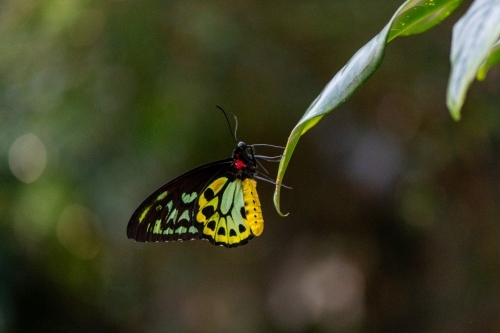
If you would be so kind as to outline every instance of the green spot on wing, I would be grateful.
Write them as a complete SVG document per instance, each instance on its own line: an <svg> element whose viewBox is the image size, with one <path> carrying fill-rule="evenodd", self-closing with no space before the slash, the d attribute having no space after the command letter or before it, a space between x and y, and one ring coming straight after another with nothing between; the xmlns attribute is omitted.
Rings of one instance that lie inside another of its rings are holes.
<svg viewBox="0 0 500 333"><path fill-rule="evenodd" d="M233 203L234 199L234 195L237 181L234 181L229 183L223 194L221 203L220 207L222 215L226 215L231 207Z"/></svg>
<svg viewBox="0 0 500 333"><path fill-rule="evenodd" d="M184 192L181 196L182 201L186 204L188 204L195 200L197 197L197 192L192 192L191 194L185 193Z"/></svg>
<svg viewBox="0 0 500 333"><path fill-rule="evenodd" d="M178 221L185 220L189 221L189 212L190 214L189 210L187 210L183 212L180 216L178 220Z"/></svg>
<svg viewBox="0 0 500 333"><path fill-rule="evenodd" d="M187 228L183 226L182 226L178 228L177 228L174 233L179 234L183 234L187 232Z"/></svg>
<svg viewBox="0 0 500 333"><path fill-rule="evenodd" d="M176 223L177 221L178 210L176 209L174 209L170 214L166 220L168 222L173 221L173 223Z"/></svg>
<svg viewBox="0 0 500 333"><path fill-rule="evenodd" d="M142 222L146 216L149 211L151 207L151 205L146 208L144 210L140 216L138 220L140 224L141 222L142 224Z"/></svg>
<svg viewBox="0 0 500 333"><path fill-rule="evenodd" d="M158 196L156 199L158 201L163 199L168 195L168 191L166 191L164 192L159 195Z"/></svg>
<svg viewBox="0 0 500 333"><path fill-rule="evenodd" d="M160 233L161 219L160 219L156 220L156 221L153 231L154 234L158 234Z"/></svg>

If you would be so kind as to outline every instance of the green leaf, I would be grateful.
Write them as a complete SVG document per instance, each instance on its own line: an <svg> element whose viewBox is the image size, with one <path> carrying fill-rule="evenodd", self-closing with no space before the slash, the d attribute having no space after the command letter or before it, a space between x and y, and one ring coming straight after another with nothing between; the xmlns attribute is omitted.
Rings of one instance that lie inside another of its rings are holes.
<svg viewBox="0 0 500 333"><path fill-rule="evenodd" d="M275 207L280 215L285 216L280 209L280 190L284 175L294 150L301 136L319 122L323 116L336 108L355 92L378 68L383 58L387 41L399 35L413 34L425 31L449 15L451 11L457 7L461 0L446 1L442 0L428 0L428 3L422 1L408 0L398 9L389 22L378 35L360 49L334 77L327 85L317 98L313 101L291 133L284 151L284 155L280 162L276 183L274 198ZM432 2L436 5L428 5Z"/></svg>
<svg viewBox="0 0 500 333"><path fill-rule="evenodd" d="M474 79L481 65L485 62L494 44L499 40L500 34L500 1L496 0L475 0L466 13L455 25L453 29L451 56L451 61L452 67L448 85L447 96L447 103L451 116L456 120L460 120L460 111L463 105L468 88Z"/></svg>
<svg viewBox="0 0 500 333"><path fill-rule="evenodd" d="M478 81L483 81L486 77L487 73L491 67L500 62L500 39L498 42L493 45L492 49L491 49L487 58L480 67L476 77Z"/></svg>
<svg viewBox="0 0 500 333"><path fill-rule="evenodd" d="M397 16L394 20L389 34L388 41L390 41L399 35L405 36L422 33L439 23L446 18L460 5L463 0L413 0L408 2L398 11Z"/></svg>

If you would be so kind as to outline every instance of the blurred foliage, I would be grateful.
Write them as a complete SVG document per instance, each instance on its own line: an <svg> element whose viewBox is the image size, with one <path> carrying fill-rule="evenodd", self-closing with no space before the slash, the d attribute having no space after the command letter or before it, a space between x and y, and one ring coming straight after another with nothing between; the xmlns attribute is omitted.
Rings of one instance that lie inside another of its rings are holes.
<svg viewBox="0 0 500 333"><path fill-rule="evenodd" d="M393 41L377 74L355 96L303 138L288 171L286 184L294 187L283 196L282 208L291 215L280 218L271 205L273 186L260 182L259 191L266 223L265 233L241 248L227 250L204 242L141 244L126 239L125 228L131 214L144 197L171 178L202 163L228 157L235 144L215 104L239 116L238 138L249 143L284 144L293 125L335 72L386 23L400 2L339 1L237 2L147 1L4 0L0 2L0 229L0 332L263 332L496 332L500 326L500 99L500 70L491 68L486 79L471 88L461 123L451 121L443 101L449 69L447 63L452 23L464 12L460 9L430 33ZM274 154L262 148L259 153Z"/></svg>

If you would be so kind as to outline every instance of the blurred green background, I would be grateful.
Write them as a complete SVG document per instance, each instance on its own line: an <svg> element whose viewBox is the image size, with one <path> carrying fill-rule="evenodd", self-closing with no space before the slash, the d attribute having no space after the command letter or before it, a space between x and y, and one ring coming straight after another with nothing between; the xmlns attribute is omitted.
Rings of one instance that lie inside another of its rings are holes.
<svg viewBox="0 0 500 333"><path fill-rule="evenodd" d="M360 91L301 139L283 182L294 189L282 191L282 209L291 215L280 218L272 204L273 185L258 182L266 226L263 234L243 247L229 250L203 242L144 244L126 239L126 226L131 213L148 194L172 178L200 164L229 157L235 144L216 104L239 116L238 138L248 143L285 144L289 133L314 98L351 56L382 29L401 2L394 0L381 2L357 1L148 1L2 0L0 10L0 332L500 332L500 69L495 67L484 82L473 84L460 122L452 122L445 105L452 25L471 3L466 1L448 20L422 35L396 39L390 43L382 66ZM258 154L274 155L277 151L259 146ZM273 176L278 166L266 164Z"/></svg>

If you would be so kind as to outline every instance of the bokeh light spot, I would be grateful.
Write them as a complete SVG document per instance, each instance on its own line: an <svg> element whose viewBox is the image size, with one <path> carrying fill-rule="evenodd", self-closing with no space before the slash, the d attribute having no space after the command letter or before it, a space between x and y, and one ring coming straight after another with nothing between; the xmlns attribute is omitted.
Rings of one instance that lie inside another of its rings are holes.
<svg viewBox="0 0 500 333"><path fill-rule="evenodd" d="M364 295L365 283L363 273L356 263L340 256L334 254L312 262L300 260L287 268L271 289L268 301L270 311L276 323L286 330L298 330L303 329L309 325L321 325L331 331L355 327L364 317Z"/></svg>
<svg viewBox="0 0 500 333"><path fill-rule="evenodd" d="M81 259L92 259L98 254L101 248L102 236L100 220L87 208L79 205L70 205L61 213L57 229L57 236L61 244L72 254Z"/></svg>
<svg viewBox="0 0 500 333"><path fill-rule="evenodd" d="M44 144L35 134L29 133L18 138L12 145L9 152L9 165L12 172L18 179L26 183L31 183L37 180L41 175L46 167L47 159L47 152Z"/></svg>

